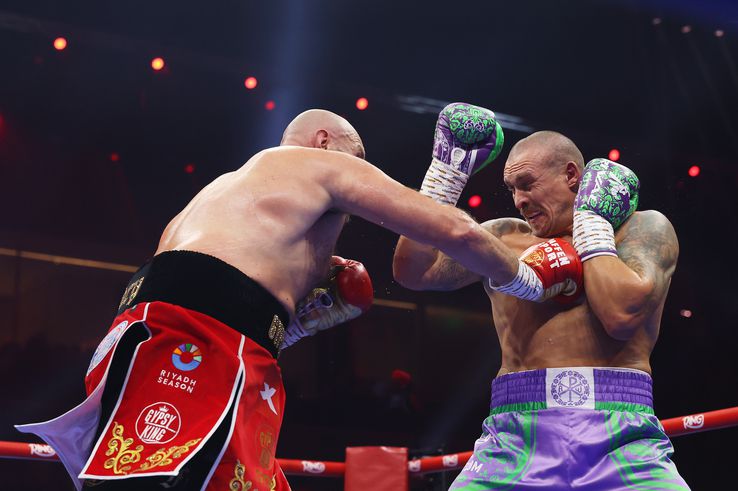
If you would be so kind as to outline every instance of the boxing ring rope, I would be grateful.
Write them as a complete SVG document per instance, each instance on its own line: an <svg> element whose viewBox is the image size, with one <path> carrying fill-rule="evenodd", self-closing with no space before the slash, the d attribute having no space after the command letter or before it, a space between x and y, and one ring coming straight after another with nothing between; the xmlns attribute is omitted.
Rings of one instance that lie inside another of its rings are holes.
<svg viewBox="0 0 738 491"><path fill-rule="evenodd" d="M738 426L738 406L724 409L661 420L666 433L670 438L689 434ZM280 465L285 474L292 475L331 477L341 477L345 475L346 464L342 462L298 460L296 459L278 459ZM462 468L472 455L471 451L416 459L408 461L408 472L412 475L458 470ZM57 455L49 445L37 443L28 443L0 441L0 459L14 459L48 461L58 461Z"/></svg>

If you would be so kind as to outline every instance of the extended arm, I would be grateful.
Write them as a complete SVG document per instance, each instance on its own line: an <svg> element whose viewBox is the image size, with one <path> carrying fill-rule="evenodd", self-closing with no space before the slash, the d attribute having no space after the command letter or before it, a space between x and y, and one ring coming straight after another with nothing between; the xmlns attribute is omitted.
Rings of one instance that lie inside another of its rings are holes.
<svg viewBox="0 0 738 491"><path fill-rule="evenodd" d="M660 305L667 292L676 264L679 250L677 238L671 223L661 213L654 211L647 211L634 214L624 226L623 235L617 246L617 256L606 255L593 258L583 263L587 299L594 313L602 323L609 335L616 339L627 340L631 338L637 329Z"/></svg>
<svg viewBox="0 0 738 491"><path fill-rule="evenodd" d="M333 208L359 216L413 240L436 248L453 258L465 268L481 276L488 277L499 283L509 282L515 275L518 269L518 258L499 239L490 233L463 211L448 205L442 205L400 184L375 167L357 158L333 152L323 152L324 169L321 180L331 198Z"/></svg>
<svg viewBox="0 0 738 491"><path fill-rule="evenodd" d="M440 290L445 291L458 289L482 279L482 276L466 268L450 257L434 247L414 241L402 235L397 244L393 260L393 272L395 280L405 287L416 290ZM496 237L500 237L520 227L524 222L517 219L507 218L486 221L482 226Z"/></svg>

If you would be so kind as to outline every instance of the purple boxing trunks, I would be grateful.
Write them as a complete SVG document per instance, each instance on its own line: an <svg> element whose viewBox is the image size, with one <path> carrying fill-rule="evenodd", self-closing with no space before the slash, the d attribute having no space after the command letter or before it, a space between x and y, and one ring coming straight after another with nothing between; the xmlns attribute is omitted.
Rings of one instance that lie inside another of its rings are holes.
<svg viewBox="0 0 738 491"><path fill-rule="evenodd" d="M477 440L472 456L449 490L455 491L510 490L559 490L600 491L623 490L690 490L670 459L673 448L653 410L651 377L643 371L611 368L574 367L536 370L506 374L498 377L492 382L492 399L490 415L483 422L483 435Z"/></svg>

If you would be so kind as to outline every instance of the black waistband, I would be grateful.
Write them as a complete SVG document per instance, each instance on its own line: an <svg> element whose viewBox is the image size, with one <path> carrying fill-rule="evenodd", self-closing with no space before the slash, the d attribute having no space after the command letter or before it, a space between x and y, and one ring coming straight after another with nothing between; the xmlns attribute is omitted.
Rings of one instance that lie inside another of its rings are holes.
<svg viewBox="0 0 738 491"><path fill-rule="evenodd" d="M135 304L145 302L160 301L170 303L208 315L245 335L269 351L276 359L283 336L284 328L289 321L289 315L283 306L262 286L236 268L215 257L192 251L167 251L156 256L146 263L134 274L125 291L119 307L119 314Z"/></svg>

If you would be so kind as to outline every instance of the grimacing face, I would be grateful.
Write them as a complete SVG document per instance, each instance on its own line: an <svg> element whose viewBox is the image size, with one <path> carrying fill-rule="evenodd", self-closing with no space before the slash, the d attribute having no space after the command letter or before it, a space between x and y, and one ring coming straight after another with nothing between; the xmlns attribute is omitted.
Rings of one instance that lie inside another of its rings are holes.
<svg viewBox="0 0 738 491"><path fill-rule="evenodd" d="M505 165L503 176L506 187L511 191L515 206L531 228L534 235L541 237L557 237L572 231L574 193L569 186L567 172L565 163L551 163L551 156L540 150L530 149L512 152Z"/></svg>

